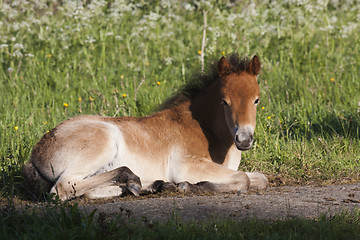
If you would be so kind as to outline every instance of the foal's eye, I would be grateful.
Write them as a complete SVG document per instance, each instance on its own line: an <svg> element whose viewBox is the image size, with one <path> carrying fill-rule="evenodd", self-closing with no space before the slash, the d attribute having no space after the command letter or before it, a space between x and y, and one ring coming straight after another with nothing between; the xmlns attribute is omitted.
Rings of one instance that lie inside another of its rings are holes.
<svg viewBox="0 0 360 240"><path fill-rule="evenodd" d="M229 106L229 105L226 100L223 99L222 102L224 106Z"/></svg>
<svg viewBox="0 0 360 240"><path fill-rule="evenodd" d="M257 98L254 103L256 105L260 102L259 98Z"/></svg>

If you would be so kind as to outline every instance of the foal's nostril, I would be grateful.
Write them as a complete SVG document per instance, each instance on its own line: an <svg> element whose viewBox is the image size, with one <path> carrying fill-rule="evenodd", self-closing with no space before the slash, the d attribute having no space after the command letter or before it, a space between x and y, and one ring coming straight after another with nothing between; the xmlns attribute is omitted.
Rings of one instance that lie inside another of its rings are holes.
<svg viewBox="0 0 360 240"><path fill-rule="evenodd" d="M237 136L236 134L235 140L237 143L241 143L243 140L240 139L238 134Z"/></svg>
<svg viewBox="0 0 360 240"><path fill-rule="evenodd" d="M242 139L240 135L236 135L234 140L239 144L245 144L243 145L250 144L253 140L253 134L249 134L251 135L248 135L248 137L243 138Z"/></svg>

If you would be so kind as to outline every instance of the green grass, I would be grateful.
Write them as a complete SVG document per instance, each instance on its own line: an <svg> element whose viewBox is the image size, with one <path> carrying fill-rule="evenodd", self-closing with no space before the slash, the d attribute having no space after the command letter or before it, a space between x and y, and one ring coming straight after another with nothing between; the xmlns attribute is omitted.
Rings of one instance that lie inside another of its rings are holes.
<svg viewBox="0 0 360 240"><path fill-rule="evenodd" d="M263 66L259 81L261 88L261 103L259 107L255 144L252 150L244 153L243 162L239 169L250 171L255 170L282 178L288 182L306 183L311 182L340 182L347 179L358 181L360 167L359 120L360 85L359 76L359 25L356 21L360 7L355 3L322 5L314 2L294 4L283 2L264 3L243 1L231 5L228 1L198 5L188 2L172 3L170 7L163 1L136 4L130 1L125 3L93 1L81 4L43 2L39 0L32 4L18 5L16 0L12 6L3 2L1 13L0 74L1 78L0 123L0 152L3 184L6 194L15 194L20 189L12 184L16 182L19 166L28 160L32 147L44 133L65 119L80 114L98 114L112 116L134 115L141 116L152 112L195 73L199 71L201 66L198 50L201 49L203 21L203 11L207 9L208 23L205 56L206 63L219 58L224 53L237 52L243 56L259 55Z"/></svg>
<svg viewBox="0 0 360 240"><path fill-rule="evenodd" d="M322 216L317 220L290 218L286 220L270 221L253 219L234 221L236 220L213 220L206 222L184 221L177 217L175 211L172 219L159 223L154 223L144 218L140 221L129 220L124 216L110 217L103 213L94 211L89 214L83 214L76 205L65 204L49 205L42 210L26 210L18 211L11 207L0 211L0 235L2 239L105 239L227 239L309 239L360 239L360 213L351 213L345 212L331 216Z"/></svg>
<svg viewBox="0 0 360 240"><path fill-rule="evenodd" d="M201 48L203 23L203 11L207 11L208 23L205 51L205 64L221 57L223 53L237 52L243 56L259 55L263 66L259 81L261 89L261 102L258 109L256 140L253 149L243 154L240 170L265 172L270 178L279 177L286 183L337 183L360 180L360 142L359 137L360 109L360 34L359 3L331 1L327 3L308 1L289 2L285 1L209 1L203 2L175 1L168 5L166 1L123 1L82 1L78 3L67 1L0 1L0 193L3 198L21 197L24 192L19 172L20 166L28 160L32 148L42 135L65 119L81 114L98 114L110 116L142 116L152 112L202 67L198 53ZM311 224L332 224L327 220L320 220ZM311 223L304 220L304 226ZM211 228L209 224L202 229Z"/></svg>

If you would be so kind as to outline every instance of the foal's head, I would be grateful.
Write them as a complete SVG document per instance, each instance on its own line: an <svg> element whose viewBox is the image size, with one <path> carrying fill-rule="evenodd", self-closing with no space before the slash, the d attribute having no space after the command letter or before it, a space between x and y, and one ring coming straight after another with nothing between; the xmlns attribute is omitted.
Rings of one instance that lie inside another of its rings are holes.
<svg viewBox="0 0 360 240"><path fill-rule="evenodd" d="M218 73L221 78L221 90L222 104L228 128L233 137L234 143L239 150L247 150L251 148L253 141L253 137L256 121L256 109L259 99L260 90L257 81L257 75L259 74L261 66L258 58L255 55L252 60L247 65L244 71L234 69L234 67L227 61L225 57L221 58L218 64Z"/></svg>

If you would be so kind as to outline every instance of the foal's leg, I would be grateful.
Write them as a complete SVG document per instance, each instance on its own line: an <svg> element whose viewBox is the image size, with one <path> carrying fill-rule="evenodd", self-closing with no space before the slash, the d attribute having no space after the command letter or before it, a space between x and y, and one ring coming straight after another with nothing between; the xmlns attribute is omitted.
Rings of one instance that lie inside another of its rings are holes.
<svg viewBox="0 0 360 240"><path fill-rule="evenodd" d="M205 192L216 192L217 190L217 184L216 184L206 181L199 182L195 184L192 184L187 181L186 181L178 184L178 191L184 193L190 192L194 193ZM221 189L220 190L221 192Z"/></svg>
<svg viewBox="0 0 360 240"><path fill-rule="evenodd" d="M267 189L268 185L268 181L264 174L257 172L246 172L246 173L250 180L250 186L249 186L251 190L260 191L258 192L264 191Z"/></svg>
<svg viewBox="0 0 360 240"><path fill-rule="evenodd" d="M162 180L157 180L155 181L147 187L142 190L141 189L141 194L144 194L142 195L157 193L165 191L170 192L175 192L179 189L178 188L174 183L170 182L166 182Z"/></svg>
<svg viewBox="0 0 360 240"><path fill-rule="evenodd" d="M172 176L168 177L177 183L181 183L180 186L186 193L187 189L187 185L181 182L187 182L193 184L197 184L196 189L202 190L203 189L209 189L214 191L225 192L237 191L246 192L250 186L250 179L245 172L232 170L206 159L194 160L192 159L188 160L186 159L182 161L172 162L171 168L176 169L176 171L171 171ZM191 191L191 184L189 190Z"/></svg>
<svg viewBox="0 0 360 240"><path fill-rule="evenodd" d="M88 192L93 197L96 195L117 196L123 194L125 189L135 195L139 195L141 189L141 185L140 178L133 173L129 168L125 167L120 167L113 170L89 177L84 179L80 179L74 180L73 176L65 174L62 175L56 183L54 187L52 188L51 193L55 193L63 200L81 196ZM103 187L103 193L98 192Z"/></svg>
<svg viewBox="0 0 360 240"><path fill-rule="evenodd" d="M120 186L112 183L109 184L104 184L97 187L87 192L83 195L84 197L90 199L109 198L117 196L121 196L125 191L126 193L126 187L124 186Z"/></svg>

